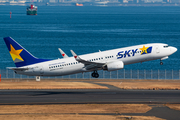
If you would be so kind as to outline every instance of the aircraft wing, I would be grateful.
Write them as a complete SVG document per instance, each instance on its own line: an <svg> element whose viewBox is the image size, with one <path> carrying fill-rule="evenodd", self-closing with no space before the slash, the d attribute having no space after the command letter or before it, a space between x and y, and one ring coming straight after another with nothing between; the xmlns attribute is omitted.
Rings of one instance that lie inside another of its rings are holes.
<svg viewBox="0 0 180 120"><path fill-rule="evenodd" d="M81 59L72 49L71 52L74 57L77 61L82 63L85 64L85 67L87 70L95 68L99 68L105 66L106 64L107 63L97 62L92 62L87 60Z"/></svg>
<svg viewBox="0 0 180 120"><path fill-rule="evenodd" d="M21 71L30 69L28 68L23 68L11 67L7 67L7 69L16 70L20 70Z"/></svg>

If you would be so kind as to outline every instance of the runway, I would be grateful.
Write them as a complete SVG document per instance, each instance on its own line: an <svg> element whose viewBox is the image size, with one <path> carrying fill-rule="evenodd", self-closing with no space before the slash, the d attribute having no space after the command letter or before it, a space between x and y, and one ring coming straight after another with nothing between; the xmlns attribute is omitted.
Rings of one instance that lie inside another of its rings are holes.
<svg viewBox="0 0 180 120"><path fill-rule="evenodd" d="M97 113L77 113L80 115L113 115L140 116L154 116L160 118L162 118L168 120L173 120L180 119L179 116L180 112L176 110L169 109L168 107L164 106L164 104L180 104L180 91L178 90L124 90L110 85L106 85L110 89L80 89L74 90L76 89L62 90L0 90L0 105L36 105L67 104L147 104L147 105L152 107L152 109L146 113ZM15 115L13 114L8 114L8 116ZM58 113L63 115L67 115L67 112L66 114ZM72 115L69 112L68 115ZM169 114L164 114L164 113L168 113Z"/></svg>
<svg viewBox="0 0 180 120"><path fill-rule="evenodd" d="M114 89L102 90L98 89L94 90L84 90L80 89L82 90L0 90L0 105L11 104L77 104L75 103L80 104L97 103L101 104L106 103L114 104L119 103L119 104L124 103L143 103L147 104L151 103L156 104L162 104L169 103L173 104L177 103L180 104L180 91L178 90L130 90Z"/></svg>

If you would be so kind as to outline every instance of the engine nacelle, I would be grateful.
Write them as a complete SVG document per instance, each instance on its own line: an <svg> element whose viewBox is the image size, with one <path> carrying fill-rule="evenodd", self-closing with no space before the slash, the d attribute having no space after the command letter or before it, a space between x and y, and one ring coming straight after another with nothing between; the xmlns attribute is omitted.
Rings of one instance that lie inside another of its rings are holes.
<svg viewBox="0 0 180 120"><path fill-rule="evenodd" d="M125 68L124 67L124 63L121 61L116 61L114 62L108 63L107 66L107 70L109 71L113 71L121 69Z"/></svg>

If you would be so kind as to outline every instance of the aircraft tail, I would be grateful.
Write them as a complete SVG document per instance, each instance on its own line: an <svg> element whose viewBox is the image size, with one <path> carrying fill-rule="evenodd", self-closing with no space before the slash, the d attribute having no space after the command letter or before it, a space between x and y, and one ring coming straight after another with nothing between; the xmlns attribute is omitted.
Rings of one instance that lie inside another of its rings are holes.
<svg viewBox="0 0 180 120"><path fill-rule="evenodd" d="M16 66L16 67L20 67L33 64L43 62L48 61L50 60L44 59L39 59L35 57L24 48L18 43L13 39L10 37L5 37L4 40L6 44L10 54Z"/></svg>

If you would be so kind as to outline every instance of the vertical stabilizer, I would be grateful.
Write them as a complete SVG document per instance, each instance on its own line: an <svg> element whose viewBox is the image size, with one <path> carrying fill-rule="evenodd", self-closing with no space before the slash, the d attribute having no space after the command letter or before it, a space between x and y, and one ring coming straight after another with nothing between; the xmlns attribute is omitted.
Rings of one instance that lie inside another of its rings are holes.
<svg viewBox="0 0 180 120"><path fill-rule="evenodd" d="M20 67L33 64L43 62L48 61L50 60L44 59L39 59L35 57L24 48L18 43L13 39L10 37L5 37L4 40L6 44L10 54L16 66L16 67Z"/></svg>

